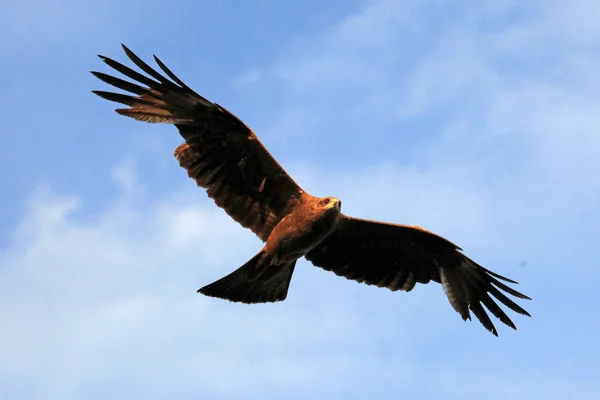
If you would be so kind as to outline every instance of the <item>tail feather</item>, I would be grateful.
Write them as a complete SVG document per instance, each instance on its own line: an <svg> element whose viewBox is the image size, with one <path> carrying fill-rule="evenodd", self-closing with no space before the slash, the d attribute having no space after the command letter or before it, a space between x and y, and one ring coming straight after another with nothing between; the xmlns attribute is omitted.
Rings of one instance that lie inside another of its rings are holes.
<svg viewBox="0 0 600 400"><path fill-rule="evenodd" d="M251 303L263 303L281 301L285 300L291 279L295 266L295 262L285 265L277 266L273 268L269 268L261 274L257 275L258 269L263 269L260 263L262 263L263 252L260 252L241 267L228 275L198 290L198 292L207 296L219 298L234 302Z"/></svg>

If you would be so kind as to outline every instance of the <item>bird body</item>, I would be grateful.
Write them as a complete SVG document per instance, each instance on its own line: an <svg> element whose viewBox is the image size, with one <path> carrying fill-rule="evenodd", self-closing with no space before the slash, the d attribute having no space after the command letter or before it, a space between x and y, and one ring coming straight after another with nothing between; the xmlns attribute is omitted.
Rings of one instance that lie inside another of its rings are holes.
<svg viewBox="0 0 600 400"><path fill-rule="evenodd" d="M292 211L277 224L269 236L263 248L259 253L240 268L227 276L198 290L201 293L209 296L247 303L258 303L265 302L273 296L281 296L275 300L285 299L296 261L316 247L335 229L340 217L341 202L337 199L328 197L324 198L318 198L305 194ZM262 285L268 285L271 289L264 290Z"/></svg>
<svg viewBox="0 0 600 400"><path fill-rule="evenodd" d="M274 260L282 262L294 261L305 255L319 244L334 230L338 223L341 210L341 203L338 199L329 197L317 198L310 196L309 200L300 202L293 211L279 222L270 234L265 246L265 250Z"/></svg>
<svg viewBox="0 0 600 400"><path fill-rule="evenodd" d="M472 312L487 330L497 336L497 331L483 306L503 323L515 329L515 325L494 300L523 315L530 315L502 292L523 299L530 299L502 282L517 283L484 268L463 254L458 246L440 236L419 227L354 218L341 213L341 201L334 197L315 197L303 190L285 171L262 144L254 132L233 114L221 106L206 99L187 86L155 56L155 60L167 77L157 72L123 45L129 59L149 77L109 58L100 56L106 64L136 82L131 82L99 72L91 72L99 79L130 94L94 91L98 96L129 106L116 110L119 114L146 122L174 124L185 141L175 151L175 156L188 175L233 219L256 234L264 243L263 248L245 264L228 275L198 290L206 295L243 303L261 303L285 300L297 259L304 257L314 265L346 278L371 285L409 292L419 283L437 282L441 284L453 308L466 320Z"/></svg>

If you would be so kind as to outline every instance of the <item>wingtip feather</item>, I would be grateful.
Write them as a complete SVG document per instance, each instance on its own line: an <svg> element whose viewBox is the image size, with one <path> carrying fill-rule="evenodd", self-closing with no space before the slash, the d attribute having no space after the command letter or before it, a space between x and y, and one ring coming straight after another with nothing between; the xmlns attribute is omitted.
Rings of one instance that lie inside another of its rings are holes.
<svg viewBox="0 0 600 400"><path fill-rule="evenodd" d="M460 253L460 257L456 261L456 267L439 267L441 282L452 305L461 315L465 319L458 305L462 302L467 302L469 310L473 313L485 328L497 337L498 333L486 309L505 325L515 330L516 326L500 306L499 303L522 315L530 316L529 313L505 295L501 290L516 297L529 299L530 298L501 283L498 278L512 283L512 280L487 270ZM499 301L498 305L490 295ZM459 291L455 286L461 287Z"/></svg>

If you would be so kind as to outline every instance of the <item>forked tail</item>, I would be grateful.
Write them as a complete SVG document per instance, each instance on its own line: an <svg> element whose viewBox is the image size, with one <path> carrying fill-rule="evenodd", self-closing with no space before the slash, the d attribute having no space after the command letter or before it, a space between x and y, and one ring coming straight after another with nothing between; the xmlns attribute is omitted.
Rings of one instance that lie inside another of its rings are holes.
<svg viewBox="0 0 600 400"><path fill-rule="evenodd" d="M234 302L253 303L261 303L283 301L287 296L289 286L294 269L295 263L273 266L260 264L268 261L264 259L264 252L261 251L241 267L224 277L198 290L198 292L208 296L224 299ZM259 270L264 268L268 269L261 274L258 274Z"/></svg>

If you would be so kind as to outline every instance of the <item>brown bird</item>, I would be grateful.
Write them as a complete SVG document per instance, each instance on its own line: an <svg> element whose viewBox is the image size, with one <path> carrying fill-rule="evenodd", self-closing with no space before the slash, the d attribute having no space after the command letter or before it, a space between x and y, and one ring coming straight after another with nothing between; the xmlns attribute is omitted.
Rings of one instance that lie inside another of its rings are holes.
<svg viewBox="0 0 600 400"><path fill-rule="evenodd" d="M314 197L303 190L286 172L261 143L255 133L231 112L196 93L179 79L154 55L155 61L167 77L154 70L123 45L125 52L132 62L150 77L141 74L107 57L99 56L107 65L138 83L133 83L99 72L92 72L98 79L132 94L120 94L103 91L92 91L103 98L130 106L115 110L119 114L142 121L174 124L185 141L175 151L175 156L191 178L233 219L256 234L266 245L242 267L197 291L205 295L245 303L261 303L283 301L286 297L296 261L303 256L315 265L343 277L370 285L409 292L419 283L437 282L441 284L452 306L464 320L470 319L470 310L488 330L497 336L497 332L483 305L502 322L516 330L516 326L490 295L516 313L530 315L501 291L522 299L530 299L502 282L517 283L482 267L464 255L459 247L442 237L416 226L393 224L349 217L341 213L341 201L334 197Z"/></svg>

